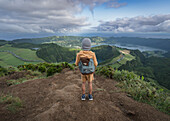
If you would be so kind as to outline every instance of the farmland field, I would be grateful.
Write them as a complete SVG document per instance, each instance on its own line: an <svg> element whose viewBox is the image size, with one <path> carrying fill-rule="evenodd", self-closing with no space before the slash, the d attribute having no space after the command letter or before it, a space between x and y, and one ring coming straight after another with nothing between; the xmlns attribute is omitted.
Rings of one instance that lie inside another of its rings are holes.
<svg viewBox="0 0 170 121"><path fill-rule="evenodd" d="M0 47L0 51L5 50L11 51L12 52L21 57L25 59L32 60L38 60L43 61L43 60L37 57L36 52L37 51L33 51L29 49L24 49L11 47L10 45L5 45ZM0 52L0 65L4 67L15 66L16 66L26 63L33 63L35 64L40 62L26 62L17 58L11 54L7 52Z"/></svg>

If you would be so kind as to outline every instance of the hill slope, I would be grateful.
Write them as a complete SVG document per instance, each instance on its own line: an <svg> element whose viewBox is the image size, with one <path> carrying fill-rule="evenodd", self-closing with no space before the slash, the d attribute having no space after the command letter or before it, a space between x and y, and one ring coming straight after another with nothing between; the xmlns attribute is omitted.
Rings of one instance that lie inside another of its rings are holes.
<svg viewBox="0 0 170 121"><path fill-rule="evenodd" d="M120 55L120 52L116 49L117 48L112 46L106 45L103 45L99 46L91 48L92 51L95 52L97 58L100 64L101 61L102 63L111 61L112 59Z"/></svg>
<svg viewBox="0 0 170 121"><path fill-rule="evenodd" d="M143 75L148 82L149 80L149 78L156 80L159 84L167 88L168 89L170 89L170 71L170 67L169 69L170 63L170 58L160 57L151 57L147 58L138 50L135 50L131 51L131 54L135 56L137 58L134 60L130 61L123 65L119 67L120 70L125 69L123 70L133 71L137 73L137 74L141 76Z"/></svg>
<svg viewBox="0 0 170 121"><path fill-rule="evenodd" d="M76 51L73 50L72 52L69 48L62 47L56 44L52 44L54 43L50 44L44 44L40 46L42 46L41 49L37 50L37 52L36 53L39 58L41 58L47 62L64 62L62 61L68 62L72 61L76 56Z"/></svg>
<svg viewBox="0 0 170 121"><path fill-rule="evenodd" d="M93 89L94 101L80 101L81 91L81 83L80 74L78 70L73 71L69 71L66 69L60 73L46 79L40 79L28 81L24 83L18 85L2 88L0 85L0 89L5 93L11 93L15 96L17 96L24 101L24 108L20 111L15 114L13 114L4 109L5 105L1 103L0 113L0 117L1 121L21 121L25 120L30 121L53 121L66 120L71 121L75 120L80 121L88 121L92 120L99 121L103 120L112 121L133 121L131 120L138 121L166 121L170 120L170 116L158 111L152 107L147 104L141 103L135 101L129 97L125 93L117 92L120 90L115 86L116 82L110 79L106 79L97 75L96 78L93 82Z"/></svg>

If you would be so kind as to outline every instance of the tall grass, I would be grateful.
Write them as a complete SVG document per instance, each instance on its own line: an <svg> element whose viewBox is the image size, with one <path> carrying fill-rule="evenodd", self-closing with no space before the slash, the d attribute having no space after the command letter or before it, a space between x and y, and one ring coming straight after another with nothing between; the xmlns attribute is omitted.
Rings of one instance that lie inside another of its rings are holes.
<svg viewBox="0 0 170 121"><path fill-rule="evenodd" d="M151 105L163 112L170 114L170 95L169 93L165 91L157 85L149 82L144 81L144 77L143 76L141 77L132 72L129 72L125 70L120 71L118 70L114 70L112 67L108 66L106 67L101 67L97 68L96 73L102 75L107 76L105 77L111 78L117 81L119 81L118 82L117 86L121 88L123 92L129 93L128 94L129 96L138 101L150 104Z"/></svg>

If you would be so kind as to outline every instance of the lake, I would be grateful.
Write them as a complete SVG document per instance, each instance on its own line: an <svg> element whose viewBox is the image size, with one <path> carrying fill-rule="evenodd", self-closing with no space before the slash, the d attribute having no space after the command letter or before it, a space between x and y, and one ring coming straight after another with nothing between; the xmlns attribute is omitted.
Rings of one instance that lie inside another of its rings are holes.
<svg viewBox="0 0 170 121"><path fill-rule="evenodd" d="M107 45L114 46L122 48L124 48L132 50L137 50L137 49L142 52L147 51L158 51L167 52L165 50L154 48L146 46L135 45L131 44L123 44L119 43L113 44L108 44L102 43L104 44L96 45L91 46L94 47L102 45Z"/></svg>

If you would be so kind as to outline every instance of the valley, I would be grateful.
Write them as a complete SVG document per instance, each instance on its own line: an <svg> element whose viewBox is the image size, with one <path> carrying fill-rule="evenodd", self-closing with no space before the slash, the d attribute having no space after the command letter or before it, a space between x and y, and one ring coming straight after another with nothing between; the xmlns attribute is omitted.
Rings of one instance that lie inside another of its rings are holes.
<svg viewBox="0 0 170 121"><path fill-rule="evenodd" d="M34 104L30 98L35 98L33 97L26 98L25 94L17 93L7 94L6 92L9 92L26 88L31 88L27 84L32 83L32 85L37 85L34 83L45 81L54 87L59 82L55 80L60 79L59 85L65 84L64 78L67 74L66 80L69 82L74 83L78 73L78 68L74 64L76 58L76 54L81 50L81 41L82 37L70 37L64 36L62 37L53 37L33 39L26 39L10 41L0 41L0 87L4 92L0 94L0 105L4 107L1 109L1 114L6 115L10 114L12 118L19 120L25 119L21 116L29 113L36 114L31 117L25 117L35 120L40 119L43 112L39 113L35 113L38 108L28 113L27 109L30 108L28 104L21 101L23 100L34 105ZM109 96L115 96L119 91L126 101L128 100L132 100L131 98L139 102L146 103L154 107L145 106L148 114L153 107L167 114L169 114L168 105L170 93L169 71L170 61L167 50L157 49L151 47L135 46L130 48L124 44L121 46L116 46L116 41L111 42L108 38L95 37L91 37L92 43L91 51L95 52L99 64L96 70L97 81L94 82L94 93L96 98L105 94ZM155 117L150 118L146 118L146 115L141 113L135 109L124 108L115 106L115 108L119 110L121 114L130 115L134 115L133 117L129 116L123 118L128 120L135 119L144 119L136 115L137 113L144 116L147 120L155 120ZM169 117L161 113L153 111L162 117L166 121ZM80 103L78 97L81 94L76 93L76 97L77 103ZM48 112L46 103L45 102L43 110ZM14 112L20 117L16 117L10 113ZM1 116L5 120L11 118L9 117ZM103 83L103 79L107 83L109 80L109 85ZM110 84L115 83L114 80L116 80L116 86ZM75 94L74 89L69 92ZM110 103L105 103L106 107L110 105ZM97 104L96 101L102 102L101 100L97 100L93 103ZM75 86L80 90L80 85ZM58 103L65 104L62 100ZM140 47L142 47L145 51L141 51ZM58 99L65 100L59 96ZM13 101L9 103L8 98ZM55 101L51 103L52 108ZM8 101L9 105L3 102ZM68 83L67 87L70 87L70 83ZM121 97L121 102L125 103ZM108 102L113 102L109 98ZM42 95L37 93L35 96ZM77 108L75 105L71 108ZM103 112L108 110L99 110ZM139 47L139 51L135 49ZM50 94L50 86L48 93ZM121 89L117 92L117 88ZM124 98L123 94L127 94ZM67 103L71 103L69 99ZM102 105L98 105L99 109ZM100 80L102 80L100 85L99 82ZM101 116L95 115L99 118ZM54 92L52 95L56 95ZM20 97L21 94L24 97ZM43 108L40 105L39 108ZM5 107L8 107L6 111ZM48 88L45 86L43 88ZM25 112L20 112L20 110ZM116 101L115 105L117 105Z"/></svg>
<svg viewBox="0 0 170 121"><path fill-rule="evenodd" d="M115 37L89 37L92 41L92 46L91 50L95 52L98 61L100 66L110 66L116 69L125 69L131 71L133 71L141 76L144 76L148 81L153 80L164 86L169 89L170 88L169 84L170 84L168 75L163 78L164 73L159 73L160 77L155 71L155 67L150 65L148 66L147 62L139 62L145 58L150 61L153 57L157 57L153 63L158 63L156 62L164 59L168 60L166 64L161 62L161 68L163 67L167 68L168 73L170 71L167 66L168 66L169 60L165 58L170 56L168 54L169 52L166 46L163 50L162 46L165 44L169 44L169 39L163 39L159 41L159 39L153 39L152 38L150 42L149 39L139 38ZM41 62L56 63L64 62L75 63L76 54L81 50L81 41L83 37L77 36L53 36L51 37L40 38L26 39L21 39L10 41L0 40L0 65L4 67L16 67L20 65L27 64L37 64ZM137 43L135 43L135 38L137 42L138 40L143 41L143 43L139 42L138 45L132 45ZM157 44L151 44L154 40ZM165 41L165 43L160 43L161 41ZM138 53L135 49L139 49ZM134 54L135 51L139 54ZM136 66L130 66L136 64ZM136 68L137 65L140 68ZM153 48L157 46L158 48ZM158 44L160 45L159 48Z"/></svg>

